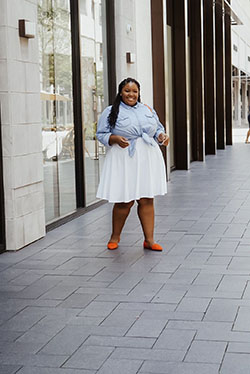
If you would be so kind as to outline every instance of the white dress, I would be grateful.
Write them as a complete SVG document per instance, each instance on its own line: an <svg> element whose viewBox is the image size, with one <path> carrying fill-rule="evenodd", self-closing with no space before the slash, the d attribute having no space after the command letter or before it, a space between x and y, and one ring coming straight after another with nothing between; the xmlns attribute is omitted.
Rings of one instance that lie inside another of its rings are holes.
<svg viewBox="0 0 250 374"><path fill-rule="evenodd" d="M107 152L103 168L97 193L98 198L107 200L112 203L117 202L129 202L133 200L137 200L143 197L152 198L157 195L164 195L167 191L166 175L165 166L162 153L158 145L154 147L145 143L141 137L136 140L136 148L134 156L130 157L128 153L128 148L122 148L116 144L107 150Z"/></svg>
<svg viewBox="0 0 250 374"><path fill-rule="evenodd" d="M153 145L146 143L141 136L135 139L135 150L133 156L129 155L129 147L123 149L117 144L108 147L107 150L97 192L97 198L107 200L112 203L119 202L128 202L142 198L152 198L157 195L163 195L167 193L167 188L165 164L162 153L158 145L154 139L150 138ZM148 114L149 110L144 108L145 106L141 104L136 114L140 121L144 121L144 113L146 109L145 123L149 124L149 120L154 121L152 117L152 113ZM122 122L132 111L130 110L126 112L123 107L120 109ZM104 144L103 138L106 134L101 128L101 136L99 136ZM159 129L163 128L159 121ZM100 123L99 128L105 126ZM119 132L119 124L116 131ZM101 119L104 123L106 120ZM127 136L122 134L120 135Z"/></svg>

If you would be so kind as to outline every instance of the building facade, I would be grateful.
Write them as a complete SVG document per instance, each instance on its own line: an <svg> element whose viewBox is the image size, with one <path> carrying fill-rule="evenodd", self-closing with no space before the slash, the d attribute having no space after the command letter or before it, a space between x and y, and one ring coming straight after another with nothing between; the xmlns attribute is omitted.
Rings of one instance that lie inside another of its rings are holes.
<svg viewBox="0 0 250 374"><path fill-rule="evenodd" d="M250 1L248 0L236 1L238 0L232 0L232 4L238 15L240 20L239 24L232 27L232 54L233 76L233 118L236 126L241 126L245 127L247 124L247 117L250 105L250 36L249 32L250 18Z"/></svg>
<svg viewBox="0 0 250 374"><path fill-rule="evenodd" d="M188 169L191 161L205 159L205 154L215 154L216 150L232 144L232 97L231 24L236 23L239 30L241 15L237 5L223 0L137 0L20 0L2 0L0 16L0 93L1 113L0 162L0 250L17 250L45 236L47 230L99 204L95 197L106 149L95 138L97 121L104 107L112 103L119 82L130 75L140 81L142 101L155 108L171 139L171 145L167 149L162 149L166 163L169 177L171 169ZM243 36L237 31L232 37L234 46L238 35L244 42L245 54L249 54L248 33ZM246 86L248 70L238 63L233 53L233 66L245 73L246 77L241 79L241 87ZM243 23L249 27L248 19L243 19ZM242 52L242 42L238 41L239 48ZM249 6L249 0L245 0L245 7Z"/></svg>

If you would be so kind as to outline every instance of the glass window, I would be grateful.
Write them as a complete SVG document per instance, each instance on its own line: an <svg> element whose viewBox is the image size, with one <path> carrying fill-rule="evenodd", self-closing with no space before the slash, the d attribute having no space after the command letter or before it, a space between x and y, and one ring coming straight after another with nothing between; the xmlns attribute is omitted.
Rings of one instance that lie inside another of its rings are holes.
<svg viewBox="0 0 250 374"><path fill-rule="evenodd" d="M106 55L105 24L104 18L105 10L105 0L89 0L88 4L92 6L91 14L86 16L82 11L80 15L81 45L82 96L83 118L83 131L85 174L86 204L89 205L96 201L96 193L99 181L99 176L105 152L105 148L95 138L97 123L100 115L107 103L107 80L106 73L107 69L104 54ZM99 21L102 17L102 22Z"/></svg>
<svg viewBox="0 0 250 374"><path fill-rule="evenodd" d="M74 141L74 126L72 96L72 67L71 44L70 0L38 0L38 28L40 60L40 82L41 96L43 135L44 186L45 190L45 211L47 223L51 222L58 218L73 212L76 208L75 183L75 164Z"/></svg>
<svg viewBox="0 0 250 374"><path fill-rule="evenodd" d="M87 0L80 0L79 3L80 13L84 15L87 15L87 3L86 5Z"/></svg>

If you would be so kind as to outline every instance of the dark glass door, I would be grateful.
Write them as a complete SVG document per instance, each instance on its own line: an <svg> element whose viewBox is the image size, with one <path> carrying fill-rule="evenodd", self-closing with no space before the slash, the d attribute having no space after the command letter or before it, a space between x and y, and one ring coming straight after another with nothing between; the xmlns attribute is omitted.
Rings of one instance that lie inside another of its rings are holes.
<svg viewBox="0 0 250 374"><path fill-rule="evenodd" d="M3 175L2 156L2 147L1 128L1 115L0 118L0 252L3 252L5 249L5 224L4 205L4 199L3 180ZM1 104L0 107L1 109Z"/></svg>

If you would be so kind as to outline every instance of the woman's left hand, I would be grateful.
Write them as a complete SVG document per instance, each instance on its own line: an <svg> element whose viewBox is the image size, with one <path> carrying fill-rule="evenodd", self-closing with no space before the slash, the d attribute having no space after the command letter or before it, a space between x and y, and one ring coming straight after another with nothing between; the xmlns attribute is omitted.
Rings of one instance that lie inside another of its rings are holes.
<svg viewBox="0 0 250 374"><path fill-rule="evenodd" d="M158 137L158 141L160 144L161 145L168 146L169 144L170 139L168 135L163 133L160 133Z"/></svg>

